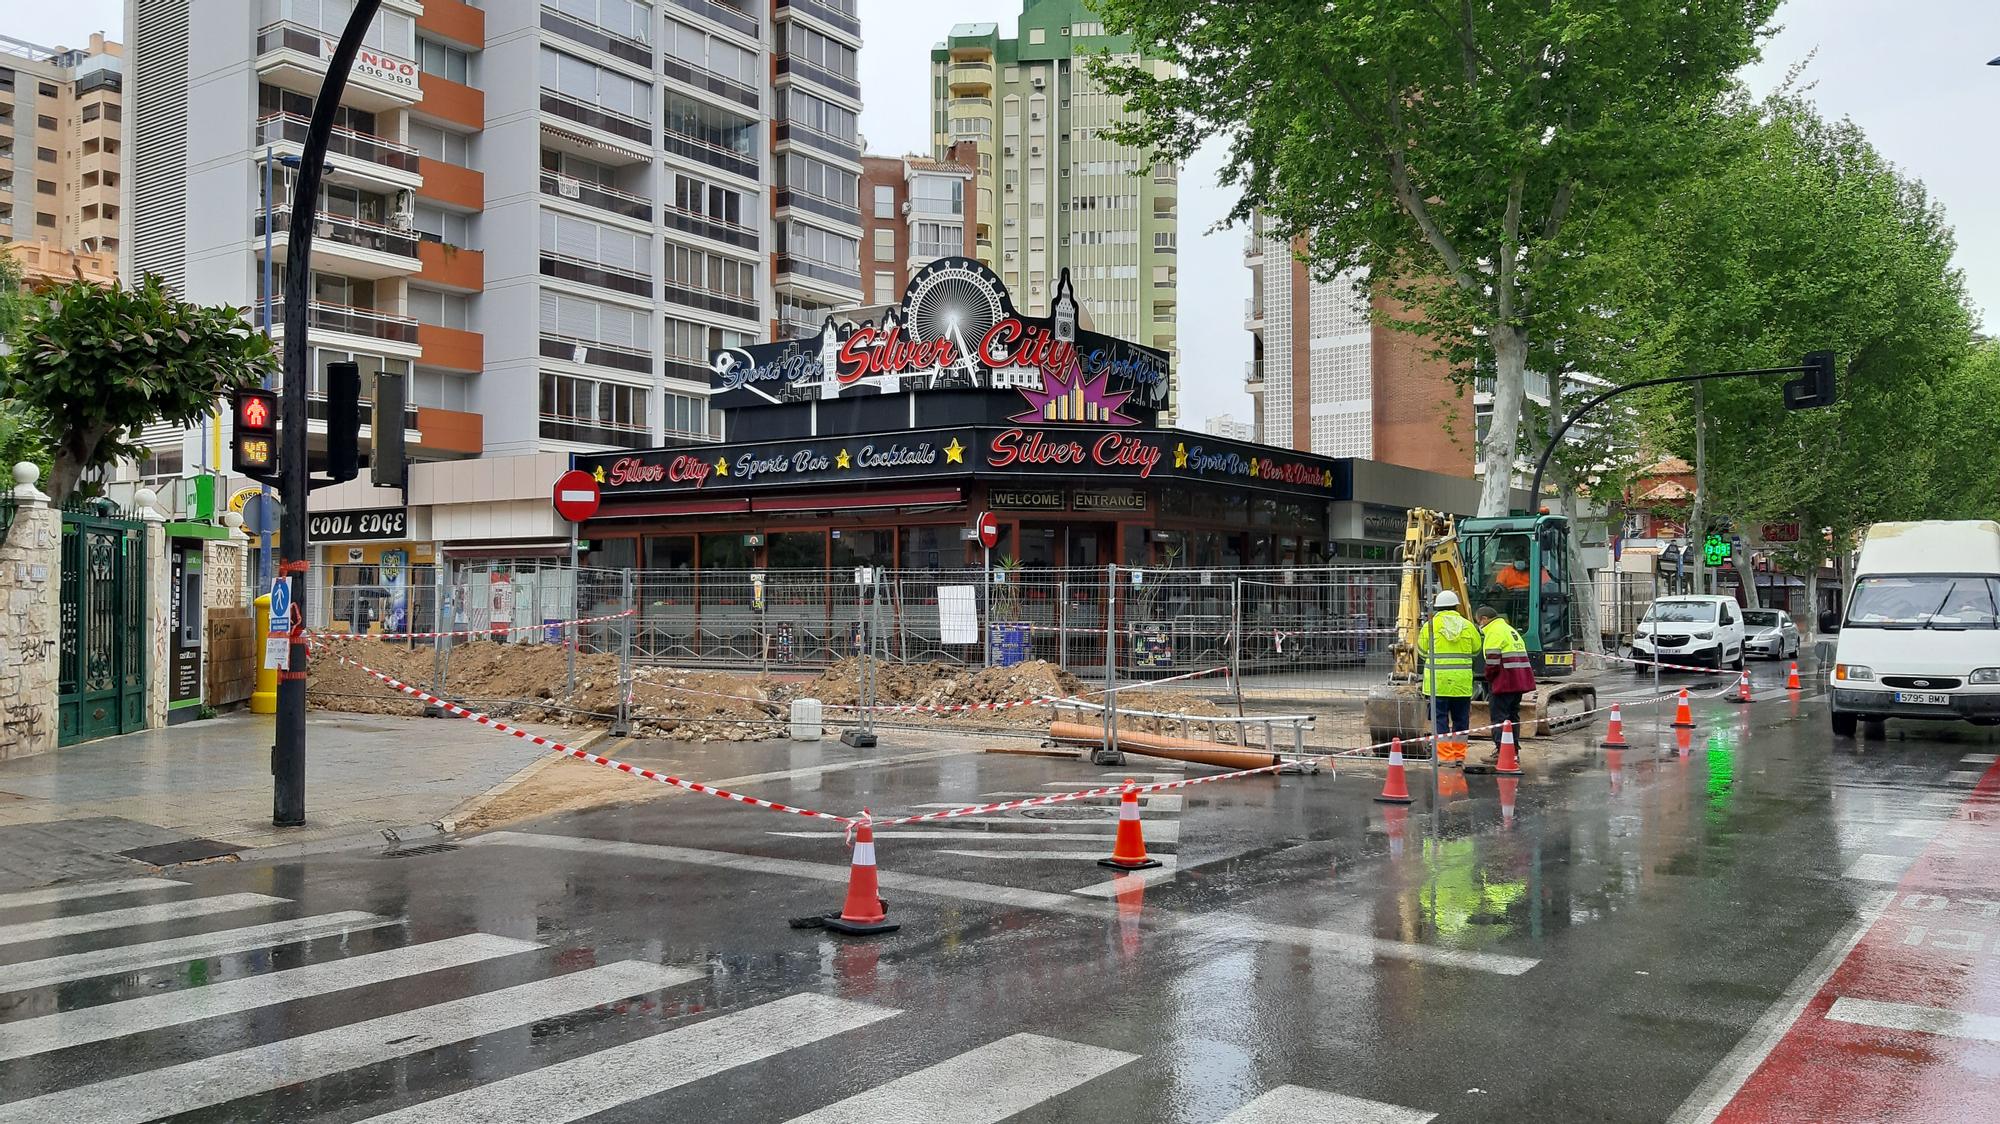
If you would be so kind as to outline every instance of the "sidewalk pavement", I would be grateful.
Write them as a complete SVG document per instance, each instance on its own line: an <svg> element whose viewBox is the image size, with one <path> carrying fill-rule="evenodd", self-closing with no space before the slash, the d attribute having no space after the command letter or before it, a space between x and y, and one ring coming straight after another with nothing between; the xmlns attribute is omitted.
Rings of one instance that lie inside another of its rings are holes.
<svg viewBox="0 0 2000 1124"><path fill-rule="evenodd" d="M306 824L293 829L272 826L271 717L244 713L61 748L48 754L0 762L0 890L142 872L142 865L119 851L202 838L245 849L329 850L384 841L382 831L434 823L550 756L533 745L464 721L320 712L308 716ZM594 741L591 731L562 731L572 745ZM559 734L551 728L522 727L549 737Z"/></svg>

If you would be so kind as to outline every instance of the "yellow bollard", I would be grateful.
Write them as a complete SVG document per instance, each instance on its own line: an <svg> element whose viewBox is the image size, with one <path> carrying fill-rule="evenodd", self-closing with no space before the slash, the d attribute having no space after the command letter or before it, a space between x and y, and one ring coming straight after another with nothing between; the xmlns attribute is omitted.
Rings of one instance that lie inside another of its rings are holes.
<svg viewBox="0 0 2000 1124"><path fill-rule="evenodd" d="M275 714L277 708L278 670L264 666L264 651L269 632L270 594L264 594L255 599L256 632L257 640L255 655L258 668L255 689L249 701L250 712L258 714Z"/></svg>

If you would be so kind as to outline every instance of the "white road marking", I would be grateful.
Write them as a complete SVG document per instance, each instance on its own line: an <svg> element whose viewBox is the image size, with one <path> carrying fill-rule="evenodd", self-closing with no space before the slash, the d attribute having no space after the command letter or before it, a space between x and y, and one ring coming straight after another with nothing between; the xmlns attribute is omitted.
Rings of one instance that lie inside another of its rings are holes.
<svg viewBox="0 0 2000 1124"><path fill-rule="evenodd" d="M411 1055L698 979L702 973L634 961L623 961L161 1068L0 1105L0 1124L44 1124L56 1120L88 1121L92 1124L137 1124L221 1104L352 1069Z"/></svg>
<svg viewBox="0 0 2000 1124"><path fill-rule="evenodd" d="M1961 762L1973 763L1992 764L2000 760L2000 755L1989 753L1975 753L1963 755Z"/></svg>
<svg viewBox="0 0 2000 1124"><path fill-rule="evenodd" d="M1031 1034L1017 1034L993 1042L794 1119L788 1124L995 1124L1137 1059L1137 1055Z"/></svg>
<svg viewBox="0 0 2000 1124"><path fill-rule="evenodd" d="M1913 857L1879 854L1862 854L1845 872L1844 877L1854 880L1896 883L1900 881L1907 870L1915 861Z"/></svg>
<svg viewBox="0 0 2000 1124"><path fill-rule="evenodd" d="M235 893L173 902L66 916L31 922L0 926L0 945L55 938L130 926L140 926L284 904L288 899L253 893Z"/></svg>
<svg viewBox="0 0 2000 1124"><path fill-rule="evenodd" d="M466 935L165 992L0 1024L0 1062L102 1041L368 985L498 958L540 948L536 943L482 933Z"/></svg>
<svg viewBox="0 0 2000 1124"><path fill-rule="evenodd" d="M346 911L198 935L117 947L0 966L0 993L119 973L192 959L204 959L331 935L339 935L396 924L395 920L357 911Z"/></svg>
<svg viewBox="0 0 2000 1124"><path fill-rule="evenodd" d="M1941 831L1947 821L1937 820L1909 819L1901 821L1886 834L1891 838L1926 840L1931 839Z"/></svg>
<svg viewBox="0 0 2000 1124"><path fill-rule="evenodd" d="M1921 797L1918 802L1919 806L1934 807L1944 807L1955 808L1965 799L1961 795L1950 793L1930 793Z"/></svg>
<svg viewBox="0 0 2000 1124"><path fill-rule="evenodd" d="M103 896L159 890L188 884L178 880L159 878L135 878L129 879L70 885L60 885L34 890L0 894L0 910L26 907Z"/></svg>
<svg viewBox="0 0 2000 1124"><path fill-rule="evenodd" d="M1893 891L1874 891L1851 923L1831 940L1767 1010L1680 1107L1666 1124L1711 1124L1742 1088L1866 933L1895 899Z"/></svg>
<svg viewBox="0 0 2000 1124"><path fill-rule="evenodd" d="M896 1010L814 994L800 994L598 1051L371 1119L376 1124L565 1124L893 1016Z"/></svg>
<svg viewBox="0 0 2000 1124"><path fill-rule="evenodd" d="M1103 879L1070 891L1079 896L1110 899L1131 888L1135 879L1144 887L1173 880L1177 872L1177 855L1153 854L1151 857L1163 865L1139 871L1114 872L1108 868L1102 869Z"/></svg>
<svg viewBox="0 0 2000 1124"><path fill-rule="evenodd" d="M1055 851L1009 850L982 851L976 850L942 849L936 853L987 859L1016 860L1038 860L1095 861L1109 857L1109 851ZM1153 855L1164 864L1171 866L1176 860L1176 856L1169 854Z"/></svg>
<svg viewBox="0 0 2000 1124"><path fill-rule="evenodd" d="M1961 770L1949 773L1945 779L1948 784L1976 785L1984 775L1985 770Z"/></svg>
<svg viewBox="0 0 2000 1124"><path fill-rule="evenodd" d="M1110 831L1007 832L1003 831L895 828L881 830L877 836L877 844L892 843L898 840L955 840L970 844L991 841L1013 844L1025 841L1099 841L1108 843L1115 837L1115 821ZM1161 822L1156 825L1150 820L1146 832L1149 843L1177 843L1179 839L1178 823L1171 821ZM767 831L767 835L792 838L843 839L846 833L840 831ZM1030 821L1006 821L1012 823L1021 823Z"/></svg>
<svg viewBox="0 0 2000 1124"><path fill-rule="evenodd" d="M1424 1124L1436 1117L1434 1113L1293 1085L1283 1085L1266 1092L1223 1119L1217 1124Z"/></svg>
<svg viewBox="0 0 2000 1124"><path fill-rule="evenodd" d="M1168 781L1184 779L1185 774L1180 772L1152 773L1137 772L1118 774L1115 778L1107 774L1106 778L1092 781L1066 781L1044 782L1043 788L1086 790L1121 785L1126 777L1145 783L1152 781Z"/></svg>
<svg viewBox="0 0 2000 1124"><path fill-rule="evenodd" d="M1109 804L1102 804L1091 801L1072 801L1058 807L1072 808L1095 813L1102 813L1115 820L1118 810L1115 796ZM911 807L916 810L949 809L968 806L963 802L937 802L916 804ZM1003 822L1041 822L1033 819L1019 820L1010 818ZM1013 809L1009 812L1023 812L1031 809Z"/></svg>
<svg viewBox="0 0 2000 1124"><path fill-rule="evenodd" d="M1885 1029L1920 1032L1934 1035L2000 1044L2000 1017L1906 1004L1843 997L1837 999L1827 1012L1826 1019Z"/></svg>
<svg viewBox="0 0 2000 1124"><path fill-rule="evenodd" d="M1245 937L1299 946L1365 960L1381 957L1509 975L1521 975L1538 965L1539 959L1418 944L1353 933L1308 928L1261 921L1236 915L1204 915L1179 926L1183 930L1194 930L1238 943Z"/></svg>
<svg viewBox="0 0 2000 1124"><path fill-rule="evenodd" d="M845 761L778 771L771 771L723 778L707 783L719 787L730 787L765 782L797 779L859 769L918 763L984 752L976 748L952 748L914 752L893 756Z"/></svg>

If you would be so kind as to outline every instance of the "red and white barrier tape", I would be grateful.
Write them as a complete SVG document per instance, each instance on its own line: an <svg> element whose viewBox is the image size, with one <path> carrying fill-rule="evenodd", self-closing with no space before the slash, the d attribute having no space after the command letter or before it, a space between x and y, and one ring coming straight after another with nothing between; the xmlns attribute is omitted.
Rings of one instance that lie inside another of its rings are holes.
<svg viewBox="0 0 2000 1124"><path fill-rule="evenodd" d="M331 640L365 640L378 641L525 633L552 628L568 628L574 626L612 621L635 615L636 611L629 609L615 614L562 621L527 624L491 626L487 628L431 632L399 632L365 633L340 632L323 629L313 630L308 635Z"/></svg>
<svg viewBox="0 0 2000 1124"><path fill-rule="evenodd" d="M852 823L852 818L791 806L746 795L643 768L595 754L532 734L485 715L468 710L403 683L393 677L343 656L340 662L352 664L393 689L438 707L446 712L561 754L675 787L773 811L842 823Z"/></svg>
<svg viewBox="0 0 2000 1124"><path fill-rule="evenodd" d="M1120 794L1130 791L1140 794L1171 790L1220 781L1271 773L1287 767L1292 762L1279 762L1272 765L1200 777L1138 785L1124 783L1093 789L1053 794L1046 796L957 808L890 819L875 819L870 826L882 828L952 819L978 814L1043 806ZM1310 755L1317 758L1326 755Z"/></svg>
<svg viewBox="0 0 2000 1124"><path fill-rule="evenodd" d="M1226 666L1218 666L1159 679L1147 680L1136 680L1114 686L1116 691L1125 691L1151 688L1177 682L1217 675L1228 677L1231 670ZM1082 692L1083 697L1105 694L1107 689L1101 687Z"/></svg>
<svg viewBox="0 0 2000 1124"><path fill-rule="evenodd" d="M1698 672L1711 675L1724 674L1733 670L1724 668L1673 664L1652 660L1644 660L1607 653L1602 658L1614 661L1648 667L1658 666L1661 670L1672 670Z"/></svg>

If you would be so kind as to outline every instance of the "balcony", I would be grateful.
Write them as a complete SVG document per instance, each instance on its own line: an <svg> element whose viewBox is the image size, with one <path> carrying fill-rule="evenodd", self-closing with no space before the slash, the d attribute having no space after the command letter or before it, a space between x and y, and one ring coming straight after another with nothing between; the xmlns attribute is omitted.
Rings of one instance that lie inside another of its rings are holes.
<svg viewBox="0 0 2000 1124"><path fill-rule="evenodd" d="M604 185L543 171L540 176L540 189L543 194L567 200L624 217L650 223L653 217L653 206L651 200Z"/></svg>
<svg viewBox="0 0 2000 1124"><path fill-rule="evenodd" d="M585 22L544 4L540 13L540 26L544 30L650 70L653 64L653 49L650 43L620 35Z"/></svg>
<svg viewBox="0 0 2000 1124"><path fill-rule="evenodd" d="M256 68L261 79L277 86L316 97L323 83L334 40L315 28L282 20L265 26L258 30ZM341 102L361 109L382 110L405 108L420 97L419 68L414 60L364 47L357 55Z"/></svg>
<svg viewBox="0 0 2000 1124"><path fill-rule="evenodd" d="M461 0L425 0L422 13L417 19L417 28L430 36L448 41L469 49L481 49L485 46L484 17L483 10Z"/></svg>
<svg viewBox="0 0 2000 1124"><path fill-rule="evenodd" d="M759 177L759 164L754 155L748 155L717 145L698 137L678 132L670 127L662 131L660 145L667 151L693 159L730 173L754 180Z"/></svg>
<svg viewBox="0 0 2000 1124"><path fill-rule="evenodd" d="M664 284L662 294L665 301L689 307L724 314L748 321L761 321L758 305L754 298L686 285L670 280Z"/></svg>
<svg viewBox="0 0 2000 1124"><path fill-rule="evenodd" d="M424 157L419 161L424 181L417 191L418 197L458 211L478 211L483 209L485 200L483 173Z"/></svg>
<svg viewBox="0 0 2000 1124"><path fill-rule="evenodd" d="M316 216L312 238L314 266L347 276L374 280L411 274L419 269L417 234L344 216L321 213ZM272 260L283 261L288 253L291 206L275 207L271 216L273 241ZM252 236L260 238L264 235L264 217L260 212L252 218Z"/></svg>
<svg viewBox="0 0 2000 1124"><path fill-rule="evenodd" d="M371 134L337 126L329 134L327 154L334 171L326 178L332 183L370 187L378 190L416 188L421 182L421 157L414 148ZM305 116L279 112L259 119L256 139L259 148L269 146L279 155L295 155L302 150L310 122Z"/></svg>
<svg viewBox="0 0 2000 1124"><path fill-rule="evenodd" d="M775 57L775 72L778 79L795 78L803 79L851 99L860 100L860 88L854 79L843 77L795 56L784 54Z"/></svg>
<svg viewBox="0 0 2000 1124"><path fill-rule="evenodd" d="M1261 236L1255 229L1245 230L1243 254L1245 265L1254 267L1262 263L1264 259L1264 244Z"/></svg>
<svg viewBox="0 0 2000 1124"><path fill-rule="evenodd" d="M477 455L484 451L483 432L483 415L479 414L441 408L420 406L417 412L418 426L421 436L419 447L428 452Z"/></svg>
<svg viewBox="0 0 2000 1124"><path fill-rule="evenodd" d="M1261 331L1264 324L1264 311L1258 303L1255 298L1246 298L1244 304L1244 325L1247 331Z"/></svg>
<svg viewBox="0 0 2000 1124"><path fill-rule="evenodd" d="M776 16L781 19L791 12L799 13L855 38L860 38L861 28L858 17L820 0L776 0Z"/></svg>
<svg viewBox="0 0 2000 1124"><path fill-rule="evenodd" d="M857 164L862 154L858 142L845 140L820 132L802 124L786 120L776 122L774 137L774 144L801 146Z"/></svg>
<svg viewBox="0 0 2000 1124"><path fill-rule="evenodd" d="M780 213L775 217L784 218L787 209L798 209L855 227L860 227L860 215L856 206L830 200L802 191L790 188L778 188L775 194L775 210Z"/></svg>
<svg viewBox="0 0 2000 1124"><path fill-rule="evenodd" d="M671 55L663 55L661 69L668 77L727 99L754 110L760 106L759 92L753 88L690 65Z"/></svg>
<svg viewBox="0 0 2000 1124"><path fill-rule="evenodd" d="M557 92L544 88L540 92L540 107L542 111L567 120L649 148L653 142L653 129L649 122L620 113L584 103Z"/></svg>
<svg viewBox="0 0 2000 1124"><path fill-rule="evenodd" d="M542 275L599 287L651 299L655 290L651 275L574 258L545 250L540 253L540 271Z"/></svg>
<svg viewBox="0 0 2000 1124"><path fill-rule="evenodd" d="M725 27L752 38L760 37L760 24L756 16L735 6L710 0L668 0L671 4L686 11L695 13Z"/></svg>
<svg viewBox="0 0 2000 1124"><path fill-rule="evenodd" d="M312 392L308 394L307 413L309 421L319 423L312 431L324 433L327 420L327 401L324 392ZM406 405L404 415L405 437L420 441L422 436L419 427L419 408L414 405ZM359 424L372 430L374 422L373 402L363 397L359 402Z"/></svg>
<svg viewBox="0 0 2000 1124"><path fill-rule="evenodd" d="M483 368L483 337L480 333L425 323L419 323L418 341L422 350L420 361L425 366L464 372L480 372Z"/></svg>
<svg viewBox="0 0 2000 1124"><path fill-rule="evenodd" d="M755 230L709 216L670 206L662 206L662 215L664 223L676 230L746 249L755 250L759 244L759 236Z"/></svg>
<svg viewBox="0 0 2000 1124"><path fill-rule="evenodd" d="M414 347L418 344L418 322L413 318L374 309L359 308L327 302L314 301L309 305L308 326L312 332L327 332L367 338ZM272 304L274 334L281 334L285 316L284 301L278 300Z"/></svg>
<svg viewBox="0 0 2000 1124"><path fill-rule="evenodd" d="M1253 360L1245 361L1245 388L1247 392L1254 394L1262 392L1264 379L1262 360Z"/></svg>
<svg viewBox="0 0 2000 1124"><path fill-rule="evenodd" d="M439 287L461 292L478 292L484 289L483 255L481 251L451 246L426 236L418 243L417 254L421 267L417 275L418 280Z"/></svg>
<svg viewBox="0 0 2000 1124"><path fill-rule="evenodd" d="M849 271L817 261L780 252L776 257L777 284L781 286L803 283L812 290L833 296L842 301L851 303L859 300L861 288L859 270Z"/></svg>
<svg viewBox="0 0 2000 1124"><path fill-rule="evenodd" d="M638 449L649 447L653 444L650 429L604 423L593 419L573 418L543 414L540 417L540 435L545 439L588 445Z"/></svg>
<svg viewBox="0 0 2000 1124"><path fill-rule="evenodd" d="M425 73L419 78L423 98L413 110L417 115L466 129L483 129L485 124L484 92L433 73Z"/></svg>
<svg viewBox="0 0 2000 1124"><path fill-rule="evenodd" d="M990 93L993 81L991 66L958 64L948 68L947 78L951 93L955 96L984 95Z"/></svg>
<svg viewBox="0 0 2000 1124"><path fill-rule="evenodd" d="M544 331L540 334L539 353L542 357L648 375L652 369L652 357L649 351L556 334Z"/></svg>

